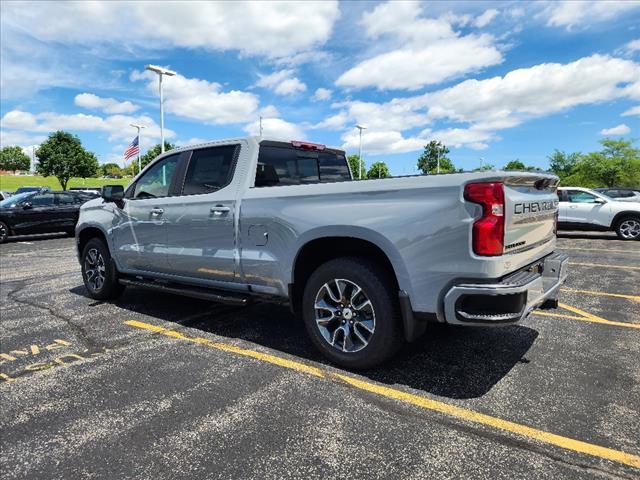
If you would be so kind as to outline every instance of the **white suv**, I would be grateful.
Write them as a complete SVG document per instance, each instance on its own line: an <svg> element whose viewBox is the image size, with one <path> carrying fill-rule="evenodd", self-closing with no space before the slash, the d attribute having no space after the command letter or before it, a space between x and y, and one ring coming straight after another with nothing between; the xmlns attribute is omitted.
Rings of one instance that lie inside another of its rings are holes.
<svg viewBox="0 0 640 480"><path fill-rule="evenodd" d="M558 226L562 229L585 230L615 231L620 239L627 240L635 240L640 239L640 203L618 201L601 193L586 188L576 187L564 187L558 189L559 202L559 211Z"/></svg>

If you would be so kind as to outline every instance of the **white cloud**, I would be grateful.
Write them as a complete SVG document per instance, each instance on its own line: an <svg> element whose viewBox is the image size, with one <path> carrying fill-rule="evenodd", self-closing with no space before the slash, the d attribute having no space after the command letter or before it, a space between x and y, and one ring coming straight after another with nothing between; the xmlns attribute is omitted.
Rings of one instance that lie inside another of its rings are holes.
<svg viewBox="0 0 640 480"><path fill-rule="evenodd" d="M599 134L606 135L615 135L615 136L628 134L632 130L625 124L619 124L617 126L601 130Z"/></svg>
<svg viewBox="0 0 640 480"><path fill-rule="evenodd" d="M341 75L335 83L340 86L357 88L375 87L381 90L390 89L403 89L414 90L424 86L434 84L502 62L502 55L495 45L493 36L487 34L462 36L452 29L452 20L444 17L438 19L422 17L421 5L416 2L397 2L393 1L378 5L370 12L365 13L362 21L369 37L376 39L382 36L390 37L395 47L384 53L378 54L359 63Z"/></svg>
<svg viewBox="0 0 640 480"><path fill-rule="evenodd" d="M258 104L258 97L252 93L236 90L223 92L219 83L193 78L187 78L179 74L175 76L165 78L163 83L165 112L215 125L239 123L245 122L257 116ZM133 71L130 78L134 81L141 80L146 80L148 89L152 94L157 94L157 75L148 71L141 72Z"/></svg>
<svg viewBox="0 0 640 480"><path fill-rule="evenodd" d="M636 0L601 0L597 1L587 0L565 0L549 2L541 14L547 21L547 26L564 27L568 30L575 28L587 28L592 24L607 21L615 18L626 12L635 9L640 8L640 3Z"/></svg>
<svg viewBox="0 0 640 480"><path fill-rule="evenodd" d="M131 2L126 4L126 21L123 21L123 4L116 2L65 2L61 3L41 2L3 2L3 19L8 23L19 25L40 40L89 45L100 43L120 42L125 38L129 46L147 49L173 47L200 47L216 50L236 50L247 55L256 55L276 58L307 50L326 41L340 13L337 1L316 1L294 2L279 1L259 2L246 1L224 2L190 2L164 1L154 3L151 9L147 2Z"/></svg>
<svg viewBox="0 0 640 480"><path fill-rule="evenodd" d="M622 47L615 52L619 54L627 56L633 56L640 51L640 39L635 39L627 43Z"/></svg>
<svg viewBox="0 0 640 480"><path fill-rule="evenodd" d="M364 131L362 138L363 149L366 154L402 153L420 150L426 144L426 140L415 137L411 138L404 138L400 131L385 130L387 131ZM356 150L359 146L359 134L357 130L353 129L342 135L343 142L342 148L346 150Z"/></svg>
<svg viewBox="0 0 640 480"><path fill-rule="evenodd" d="M302 140L307 137L300 127L294 124L278 118L263 118L262 121L263 137L267 137L285 140ZM260 121L255 121L245 126L244 131L251 135L260 135Z"/></svg>
<svg viewBox="0 0 640 480"><path fill-rule="evenodd" d="M331 98L332 94L332 90L325 88L317 88L312 98L313 100L318 101L323 101L328 100Z"/></svg>
<svg viewBox="0 0 640 480"><path fill-rule="evenodd" d="M114 141L133 138L134 132L130 124L135 123L145 126L143 138L156 140L160 138L160 130L158 125L149 117L145 115L136 116L120 115L113 115L104 117L82 114L60 114L52 112L43 112L35 114L17 110L13 110L6 113L0 121L1 128L33 132L51 132L59 130L107 132L109 141ZM176 136L172 130L165 128L164 134L167 139Z"/></svg>
<svg viewBox="0 0 640 480"><path fill-rule="evenodd" d="M259 79L255 85L259 87L270 89L279 95L290 95L306 91L307 86L296 77L293 77L294 71L290 69L284 69L268 75L259 75Z"/></svg>
<svg viewBox="0 0 640 480"><path fill-rule="evenodd" d="M466 80L452 87L411 97L396 98L384 103L353 101L341 102L331 105L339 110L312 128L341 129L360 122L370 128L366 132L376 152L382 153L407 151L413 147L419 148L426 138L437 138L452 146L482 149L498 138L496 133L501 130L514 127L530 119L560 112L581 105L595 104L623 98L636 98L640 88L640 64L632 61L599 55L592 55L567 64L548 63L511 71L505 75L481 80ZM402 132L429 125L437 122L451 122L458 125L437 130L425 129L416 136L404 136ZM348 131L343 138L350 139L354 133ZM381 141L386 138L390 142L385 148ZM353 145L346 139L345 145Z"/></svg>
<svg viewBox="0 0 640 480"><path fill-rule="evenodd" d="M138 110L140 107L129 101L120 102L113 98L108 98L100 97L94 94L88 93L83 93L75 96L74 101L75 105L89 109L98 109L110 114L132 113Z"/></svg>
<svg viewBox="0 0 640 480"><path fill-rule="evenodd" d="M620 115L624 116L640 116L640 105L638 105L627 110Z"/></svg>
<svg viewBox="0 0 640 480"><path fill-rule="evenodd" d="M15 131L8 131L2 130L0 133L0 147L17 145L23 147L23 150L34 145L38 145L48 138L43 135L30 135L23 132ZM29 156L30 152L28 152Z"/></svg>
<svg viewBox="0 0 640 480"><path fill-rule="evenodd" d="M495 9L488 9L483 13L476 18L473 23L476 28L482 28L489 24L499 13L499 11Z"/></svg>

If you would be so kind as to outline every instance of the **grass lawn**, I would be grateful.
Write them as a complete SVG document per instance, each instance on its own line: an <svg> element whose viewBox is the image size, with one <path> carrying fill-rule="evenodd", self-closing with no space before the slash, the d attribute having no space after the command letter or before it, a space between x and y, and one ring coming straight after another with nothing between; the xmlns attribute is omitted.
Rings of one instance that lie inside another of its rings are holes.
<svg viewBox="0 0 640 480"><path fill-rule="evenodd" d="M24 175L0 175L0 190L4 191L13 192L18 188L22 186L45 186L55 190L62 190L59 181L54 177L48 177ZM109 184L119 184L126 186L131 182L132 178L114 179L92 178L83 179L81 178L72 178L68 183L67 188L76 187L100 187Z"/></svg>

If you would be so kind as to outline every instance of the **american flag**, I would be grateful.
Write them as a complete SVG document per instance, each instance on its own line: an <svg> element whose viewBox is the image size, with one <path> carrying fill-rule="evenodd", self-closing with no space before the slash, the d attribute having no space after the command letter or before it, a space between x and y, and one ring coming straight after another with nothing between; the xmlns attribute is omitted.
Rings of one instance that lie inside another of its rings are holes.
<svg viewBox="0 0 640 480"><path fill-rule="evenodd" d="M136 136L131 143L124 152L124 159L127 160L132 157L138 155L139 151L139 138L140 137Z"/></svg>

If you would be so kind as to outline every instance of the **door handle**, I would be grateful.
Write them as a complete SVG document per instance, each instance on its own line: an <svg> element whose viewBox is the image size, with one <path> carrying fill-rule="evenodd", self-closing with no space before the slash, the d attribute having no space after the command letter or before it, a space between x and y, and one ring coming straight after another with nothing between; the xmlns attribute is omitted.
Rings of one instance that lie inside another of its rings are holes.
<svg viewBox="0 0 640 480"><path fill-rule="evenodd" d="M219 205L210 208L210 212L214 214L216 216L220 216L226 213L230 212L230 208L225 206Z"/></svg>
<svg viewBox="0 0 640 480"><path fill-rule="evenodd" d="M574 209L578 208L578 206L576 205L570 205L569 208Z"/></svg>
<svg viewBox="0 0 640 480"><path fill-rule="evenodd" d="M164 210L160 208L153 208L150 212L151 216L161 216L164 212Z"/></svg>

